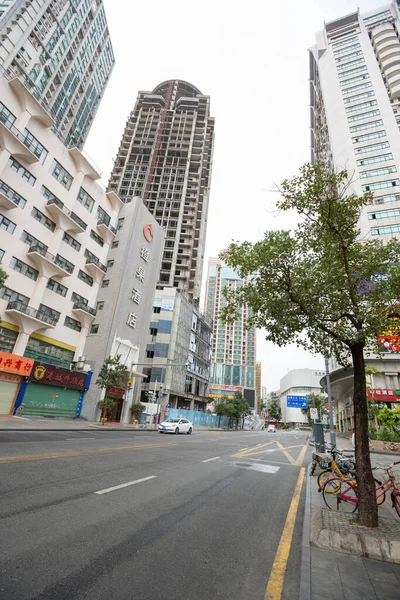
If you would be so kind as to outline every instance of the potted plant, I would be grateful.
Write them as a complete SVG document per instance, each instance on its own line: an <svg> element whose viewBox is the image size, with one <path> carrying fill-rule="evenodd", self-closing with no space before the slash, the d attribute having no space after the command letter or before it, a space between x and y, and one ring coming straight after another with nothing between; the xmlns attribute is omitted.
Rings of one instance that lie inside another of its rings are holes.
<svg viewBox="0 0 400 600"><path fill-rule="evenodd" d="M137 422L140 415L145 409L145 406L140 402L136 403L132 403L131 407L130 408L132 415L132 424L134 421Z"/></svg>

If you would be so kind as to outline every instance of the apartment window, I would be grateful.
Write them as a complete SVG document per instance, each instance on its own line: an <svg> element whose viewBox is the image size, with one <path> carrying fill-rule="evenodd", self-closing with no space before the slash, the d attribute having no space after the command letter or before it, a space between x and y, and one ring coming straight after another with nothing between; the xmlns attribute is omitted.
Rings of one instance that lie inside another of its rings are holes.
<svg viewBox="0 0 400 600"><path fill-rule="evenodd" d="M352 138L353 143L359 143L373 139L376 139L382 137L386 137L386 134L387 135L385 131L380 131L372 133L363 135Z"/></svg>
<svg viewBox="0 0 400 600"><path fill-rule="evenodd" d="M55 179L66 189L69 190L72 184L73 178L62 166L58 161L54 159L50 172Z"/></svg>
<svg viewBox="0 0 400 600"><path fill-rule="evenodd" d="M390 153L382 155L361 159L357 160L357 166L365 166L371 164L393 160L393 155Z"/></svg>
<svg viewBox="0 0 400 600"><path fill-rule="evenodd" d="M103 310L104 306L104 301L99 301L98 303L97 301L96 308L98 310Z"/></svg>
<svg viewBox="0 0 400 600"><path fill-rule="evenodd" d="M378 235L390 235L395 234L400 232L400 224L393 224L395 225L390 225L373 228L371 228L371 235L375 236Z"/></svg>
<svg viewBox="0 0 400 600"><path fill-rule="evenodd" d="M379 176L397 172L397 170L395 166L388 166L390 167L385 167L383 168L360 172L360 178L376 177Z"/></svg>
<svg viewBox="0 0 400 600"><path fill-rule="evenodd" d="M97 213L97 217L98 221L107 225L107 226L110 224L111 218L109 214L100 206L98 206Z"/></svg>
<svg viewBox="0 0 400 600"><path fill-rule="evenodd" d="M35 136L26 128L23 132L25 136L25 143L28 147L39 159L41 164L43 164L48 154L48 152Z"/></svg>
<svg viewBox="0 0 400 600"><path fill-rule="evenodd" d="M347 44L358 40L358 36L355 36L348 38L339 42L332 44L332 48L342 47L343 46ZM349 33L347 33L342 36L336 36L330 39L332 41L336 39L340 39L340 37L344 37L348 35ZM351 32L351 33L355 33L355 31Z"/></svg>
<svg viewBox="0 0 400 600"><path fill-rule="evenodd" d="M110 259L112 260L108 260L107 263L107 268L113 267L114 265L114 259Z"/></svg>
<svg viewBox="0 0 400 600"><path fill-rule="evenodd" d="M373 191L376 190L388 188L392 187L396 187L400 185L400 180L398 179L394 179L396 180L388 180L380 182L362 185L362 188L363 192Z"/></svg>
<svg viewBox="0 0 400 600"><path fill-rule="evenodd" d="M122 229L124 222L125 218L120 218L118 219L117 230L118 230Z"/></svg>
<svg viewBox="0 0 400 600"><path fill-rule="evenodd" d="M92 212L95 202L93 198L81 187L78 194L77 199L90 213Z"/></svg>
<svg viewBox="0 0 400 600"><path fill-rule="evenodd" d="M119 241L113 241L111 245L111 248L117 248L119 245Z"/></svg>
<svg viewBox="0 0 400 600"><path fill-rule="evenodd" d="M55 228L56 228L56 224L39 210L35 207L34 206L31 212L31 216L40 223L51 231L54 232Z"/></svg>
<svg viewBox="0 0 400 600"><path fill-rule="evenodd" d="M11 302L18 301L27 306L29 301L29 298L17 292L6 287L2 287L1 289L0 287L0 299L3 299L7 301L7 302Z"/></svg>
<svg viewBox="0 0 400 600"><path fill-rule="evenodd" d="M5 252L4 250L0 249L0 264L4 256Z"/></svg>
<svg viewBox="0 0 400 600"><path fill-rule="evenodd" d="M359 148L355 148L355 154L360 154L367 153L378 150L384 149L389 147L389 142L385 141L387 142L383 142L375 144L364 146ZM390 155L385 155L388 156Z"/></svg>
<svg viewBox="0 0 400 600"><path fill-rule="evenodd" d="M74 237L69 234L65 232L64 231L63 240L63 241L69 245L75 250L79 252L81 247L81 243L77 241Z"/></svg>
<svg viewBox="0 0 400 600"><path fill-rule="evenodd" d="M50 318L53 322L55 324L57 323L61 314L60 312L54 309L43 304L40 304L38 310L38 311L41 315L45 315Z"/></svg>
<svg viewBox="0 0 400 600"><path fill-rule="evenodd" d="M348 97L343 99L344 104L352 103L353 102L372 97L375 95L375 91L369 91L351 96ZM352 110L356 110L355 107L347 108L346 109L347 113L348 112Z"/></svg>
<svg viewBox="0 0 400 600"><path fill-rule="evenodd" d="M92 324L90 330L90 334L97 334L99 330L99 324Z"/></svg>
<svg viewBox="0 0 400 600"><path fill-rule="evenodd" d="M359 42L352 45L345 47L347 48L342 48L333 52L335 56L338 56L359 48L360 48L360 44Z"/></svg>
<svg viewBox="0 0 400 600"><path fill-rule="evenodd" d="M377 105L377 101L376 100L373 100L361 103L360 103L346 108L346 112L354 112ZM348 119L350 118L349 116Z"/></svg>
<svg viewBox="0 0 400 600"><path fill-rule="evenodd" d="M23 275L35 281L37 280L39 273L37 270L13 256L10 262L9 267Z"/></svg>
<svg viewBox="0 0 400 600"><path fill-rule="evenodd" d="M56 293L64 297L66 297L67 292L68 288L53 279L49 278L47 285L47 288Z"/></svg>
<svg viewBox="0 0 400 600"><path fill-rule="evenodd" d="M11 169L14 171L21 177L30 185L33 186L36 181L36 178L26 169L18 162L14 159L10 158L8 163Z"/></svg>
<svg viewBox="0 0 400 600"><path fill-rule="evenodd" d="M13 115L1 101L0 103L0 120L9 130L17 118Z"/></svg>
<svg viewBox="0 0 400 600"><path fill-rule="evenodd" d="M369 79L369 74L365 74L357 76L356 76L340 82L340 85L343 87L348 85L354 83L368 79Z"/></svg>
<svg viewBox="0 0 400 600"><path fill-rule="evenodd" d="M373 22L377 20L381 20L382 18L386 18L391 16L391 12L390 10L386 10L386 11L381 12L365 18L364 17L363 21L365 24Z"/></svg>
<svg viewBox="0 0 400 600"><path fill-rule="evenodd" d="M353 122L380 115L380 111L377 109L378 110L374 110L363 113L360 114L347 117L348 122Z"/></svg>
<svg viewBox="0 0 400 600"><path fill-rule="evenodd" d="M87 306L88 304L88 300L84 297L75 292L74 291L71 295L71 300L73 303L77 303L82 304Z"/></svg>
<svg viewBox="0 0 400 600"><path fill-rule="evenodd" d="M153 309L153 313L160 313L161 311L161 307L159 306L154 306Z"/></svg>
<svg viewBox="0 0 400 600"><path fill-rule="evenodd" d="M103 288L108 288L109 286L110 280L108 279L103 279L101 286Z"/></svg>
<svg viewBox="0 0 400 600"><path fill-rule="evenodd" d="M12 234L16 228L16 224L9 219L4 216L5 215L0 214L0 229L2 229Z"/></svg>
<svg viewBox="0 0 400 600"><path fill-rule="evenodd" d="M55 262L58 265L66 271L71 274L73 273L75 265L59 254L58 255L57 253Z"/></svg>
<svg viewBox="0 0 400 600"><path fill-rule="evenodd" d="M93 278L81 270L79 270L78 275L78 279L79 279L87 284L87 285L92 286L93 286Z"/></svg>
<svg viewBox="0 0 400 600"><path fill-rule="evenodd" d="M355 126L350 127L350 132L352 133L380 126L384 125L382 120L375 120L377 121L373 121Z"/></svg>
<svg viewBox="0 0 400 600"><path fill-rule="evenodd" d="M102 247L104 246L104 241L95 231L91 230L90 235L91 238L98 244Z"/></svg>
<svg viewBox="0 0 400 600"><path fill-rule="evenodd" d="M353 93L360 90L365 89L372 87L372 83L371 82L368 82L360 84L359 85L344 89L343 91L342 89L342 94L345 95ZM344 102L346 102L346 99L344 99Z"/></svg>
<svg viewBox="0 0 400 600"><path fill-rule="evenodd" d="M400 209L395 208L397 209L391 209L379 211L373 213L369 213L368 215L368 219L371 220L375 220L391 218L400 217Z"/></svg>
<svg viewBox="0 0 400 600"><path fill-rule="evenodd" d="M395 202L400 202L400 194L388 194L383 196L375 197L373 200L374 204L381 204Z"/></svg>
<svg viewBox="0 0 400 600"><path fill-rule="evenodd" d="M347 49L340 51L344 54L340 56L336 58L335 57L335 62L340 64L341 63L357 57L362 56L362 52L360 50L350 51L350 48L345 48ZM348 53L346 55L345 52L346 52Z"/></svg>
<svg viewBox="0 0 400 600"><path fill-rule="evenodd" d="M359 58L355 60L354 60L341 64L337 64L336 66L338 71L349 68L361 63L365 62L365 58ZM358 72L358 70L362 70L366 68L367 67L363 67L356 69L352 69L348 71L345 72L347 73L339 73L339 77L351 74L354 72Z"/></svg>
<svg viewBox="0 0 400 600"><path fill-rule="evenodd" d="M28 244L30 247L33 246L38 246L38 248L44 251L48 251L48 247L33 236L24 230L21 235L20 240L24 243Z"/></svg>
<svg viewBox="0 0 400 600"><path fill-rule="evenodd" d="M24 198L14 190L5 183L4 181L0 180L0 193L2 194L11 200L14 204L22 209L23 209L26 204L26 199Z"/></svg>
<svg viewBox="0 0 400 600"><path fill-rule="evenodd" d="M66 316L64 322L64 326L79 332L81 331L81 323L78 321L68 316Z"/></svg>

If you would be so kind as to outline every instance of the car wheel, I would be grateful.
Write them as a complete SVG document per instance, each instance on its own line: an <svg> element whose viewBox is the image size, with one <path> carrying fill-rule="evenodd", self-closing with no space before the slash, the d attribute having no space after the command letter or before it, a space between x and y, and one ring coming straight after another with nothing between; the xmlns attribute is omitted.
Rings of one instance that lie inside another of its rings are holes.
<svg viewBox="0 0 400 600"><path fill-rule="evenodd" d="M179 433L179 429L180 428L176 427L175 432L176 435L180 434Z"/></svg>
<svg viewBox="0 0 400 600"><path fill-rule="evenodd" d="M190 435L192 432L192 428L190 427L187 433L188 434Z"/></svg>
<svg viewBox="0 0 400 600"><path fill-rule="evenodd" d="M163 433L160 429L159 432L159 434L162 434Z"/></svg>

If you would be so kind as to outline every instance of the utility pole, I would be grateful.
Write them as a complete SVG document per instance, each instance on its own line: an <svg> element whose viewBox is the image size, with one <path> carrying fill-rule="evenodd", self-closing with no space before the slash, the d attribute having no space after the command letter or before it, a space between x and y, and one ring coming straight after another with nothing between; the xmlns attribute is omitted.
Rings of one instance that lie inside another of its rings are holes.
<svg viewBox="0 0 400 600"><path fill-rule="evenodd" d="M133 388L133 379L132 381L133 368L134 364L132 362L131 364L129 373L129 377L127 386L125 390L125 397L123 403L121 414L120 423L120 428L123 428L125 424L125 419L126 407L128 406L131 396L131 392Z"/></svg>
<svg viewBox="0 0 400 600"><path fill-rule="evenodd" d="M333 419L333 407L332 402L331 385L329 368L328 357L325 357L325 366L326 374L327 388L329 408L329 415L330 437L330 442L332 447L336 447L336 438Z"/></svg>

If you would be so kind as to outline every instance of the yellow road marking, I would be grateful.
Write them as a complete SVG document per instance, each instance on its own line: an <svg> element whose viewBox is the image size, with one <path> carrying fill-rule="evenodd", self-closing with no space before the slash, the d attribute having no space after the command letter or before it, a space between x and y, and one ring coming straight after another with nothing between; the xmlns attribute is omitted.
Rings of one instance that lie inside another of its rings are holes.
<svg viewBox="0 0 400 600"><path fill-rule="evenodd" d="M307 450L307 444L305 444L299 455L295 464L297 465L295 466L301 466L302 462L304 458L304 456Z"/></svg>
<svg viewBox="0 0 400 600"><path fill-rule="evenodd" d="M296 463L295 459L292 457L290 453L286 451L284 447L278 441L276 442L278 446L281 450L282 450L284 454L291 464L291 465L295 465Z"/></svg>
<svg viewBox="0 0 400 600"><path fill-rule="evenodd" d="M305 468L303 466L300 471L282 534L270 575L265 595L264 600L280 600L282 595L285 572L290 551L295 523L305 472Z"/></svg>
<svg viewBox="0 0 400 600"><path fill-rule="evenodd" d="M0 459L0 464L5 464L17 462L24 462L40 460L56 459L89 455L111 453L116 452L120 452L128 450L139 450L152 448L178 446L178 443L168 443L164 444L158 444L134 446L127 446L116 448L103 448L95 450L80 451L74 452L67 452L52 454L43 454L19 456L13 456Z"/></svg>

